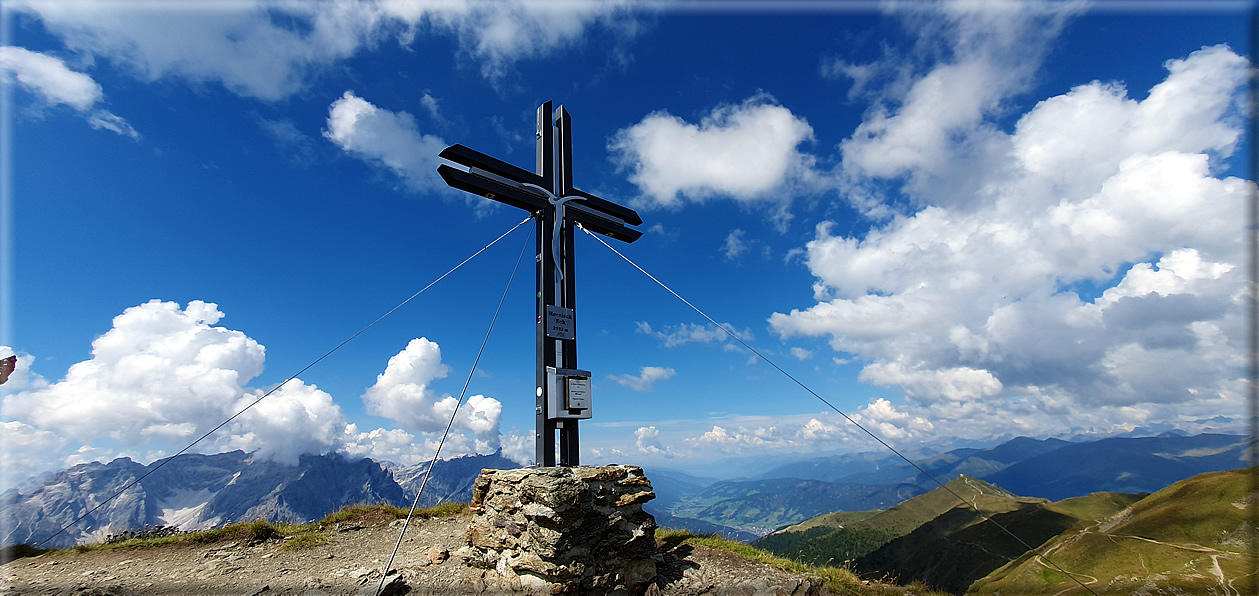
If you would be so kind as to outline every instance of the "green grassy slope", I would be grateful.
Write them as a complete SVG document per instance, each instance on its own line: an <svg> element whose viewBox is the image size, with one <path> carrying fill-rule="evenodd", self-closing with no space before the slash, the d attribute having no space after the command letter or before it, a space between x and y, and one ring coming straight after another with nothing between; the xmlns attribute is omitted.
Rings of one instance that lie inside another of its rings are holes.
<svg viewBox="0 0 1259 596"><path fill-rule="evenodd" d="M775 553L797 553L805 542L825 535L852 524L869 518L882 512L880 509L854 512L833 512L814 517L797 524L782 528L750 543L755 547Z"/></svg>
<svg viewBox="0 0 1259 596"><path fill-rule="evenodd" d="M959 497L989 512L1004 512L1016 509L1019 502L1044 502L1039 499L1022 499L986 482L961 475L943 487L905 501L875 515L856 520L823 534L816 527L828 527L823 517L811 526L800 524L805 530L792 532L793 527L762 539L755 544L779 555L817 564L837 564L854 560L873 552L890 541L910 533L944 513L962 504Z"/></svg>
<svg viewBox="0 0 1259 596"><path fill-rule="evenodd" d="M817 516L794 525L789 526L783 531L792 532L802 532L817 527L826 527L832 530L860 521L867 519L882 512L876 509L861 511L838 511Z"/></svg>
<svg viewBox="0 0 1259 596"><path fill-rule="evenodd" d="M1042 551L1053 563L1048 563L1040 556L1026 554L972 584L967 594L1017 594L1021 596L1087 594L1086 590L1061 571L1065 570L1096 593L1173 593L1238 595L1259 593L1255 575L1256 561L1249 548L1257 535L1252 522L1259 496L1251 492L1253 468L1203 474L1172 485L1132 504L1104 521L1080 525L1047 543ZM1052 506L1059 511L1088 509L1100 506L1098 502L1088 503L1063 501Z"/></svg>
<svg viewBox="0 0 1259 596"><path fill-rule="evenodd" d="M988 512L988 519L969 507L959 505L905 536L896 539L856 561L856 569L864 573L910 580L918 580L953 593L962 593L974 582L1027 551L1029 546L1036 547L1075 525L1080 520L1051 510L1041 503L1011 501L1012 510L1000 513Z"/></svg>

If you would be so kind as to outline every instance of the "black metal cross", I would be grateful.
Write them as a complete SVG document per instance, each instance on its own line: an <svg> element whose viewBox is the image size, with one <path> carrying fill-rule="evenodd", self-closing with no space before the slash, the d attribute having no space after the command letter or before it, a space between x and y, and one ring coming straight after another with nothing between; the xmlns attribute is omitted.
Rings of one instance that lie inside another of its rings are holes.
<svg viewBox="0 0 1259 596"><path fill-rule="evenodd" d="M536 463L542 467L556 465L556 430L559 434L560 466L579 466L578 420L591 417L590 372L577 369L574 262L574 225L580 223L584 228L628 243L637 240L643 233L631 227L643 223L637 212L573 187L571 118L561 105L552 122L552 101L538 107L536 137L536 174L456 144L444 149L438 156L469 169L462 170L443 164L437 170L449 186L533 212L537 230L536 424Z"/></svg>

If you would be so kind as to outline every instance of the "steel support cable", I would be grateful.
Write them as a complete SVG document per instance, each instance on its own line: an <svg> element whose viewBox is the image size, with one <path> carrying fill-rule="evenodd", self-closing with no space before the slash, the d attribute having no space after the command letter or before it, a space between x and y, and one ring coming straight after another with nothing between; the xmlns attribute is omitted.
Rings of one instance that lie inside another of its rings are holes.
<svg viewBox="0 0 1259 596"><path fill-rule="evenodd" d="M842 417L872 438L885 448L910 465L920 473L982 516L987 521L1053 566L1058 571L1069 577L1089 593L1097 596L1095 592L1069 572L1063 569L1033 546L1028 543L961 496L871 431L853 419L802 382L729 330L623 254L578 223L578 227L649 278L700 315L771 366Z"/></svg>
<svg viewBox="0 0 1259 596"><path fill-rule="evenodd" d="M154 467L60 529L55 533L34 544L39 545L55 538L119 496L124 492L213 434L296 378L328 357L369 329L450 275L477 256L532 219L531 215L486 245L442 275L397 305L285 380L252 402L172 456L163 460Z"/></svg>
<svg viewBox="0 0 1259 596"><path fill-rule="evenodd" d="M396 544L382 573L381 580L374 594L379 595L385 583L388 572L395 558L418 503L428 480L432 475L442 447L453 425L472 379L504 303L525 252L533 235L531 230L525 241L491 321L463 386L455 408L437 446L429 467L426 472L402 527Z"/></svg>

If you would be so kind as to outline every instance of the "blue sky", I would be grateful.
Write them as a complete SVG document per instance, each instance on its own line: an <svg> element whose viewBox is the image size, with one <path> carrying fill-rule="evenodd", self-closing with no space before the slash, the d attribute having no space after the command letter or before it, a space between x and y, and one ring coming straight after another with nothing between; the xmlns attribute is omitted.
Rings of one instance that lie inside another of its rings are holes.
<svg viewBox="0 0 1259 596"><path fill-rule="evenodd" d="M1108 435L1139 428L1244 431L1245 202L1250 198L1243 104L1249 73L1248 3L944 3L936 4L816 3L785 10L766 3L479 2L44 2L6 2L0 71L5 81L4 282L0 345L19 356L19 371L1 388L6 487L39 472L123 454L146 462L177 451L521 221L524 212L448 189L435 174L440 148L457 142L532 170L534 112L547 99L572 113L576 186L639 210L645 235L633 245L611 244L890 443L911 452L1017 436ZM583 463L625 462L734 474L721 460L772 460L876 448L872 441L588 236L577 238L579 364L594 373L594 420L582 423ZM246 449L287 462L303 452L337 451L411 463L426 460L460 390L531 225L526 225L206 441L198 450ZM527 256L476 373L444 456L495 450L523 459L532 456L533 278Z"/></svg>

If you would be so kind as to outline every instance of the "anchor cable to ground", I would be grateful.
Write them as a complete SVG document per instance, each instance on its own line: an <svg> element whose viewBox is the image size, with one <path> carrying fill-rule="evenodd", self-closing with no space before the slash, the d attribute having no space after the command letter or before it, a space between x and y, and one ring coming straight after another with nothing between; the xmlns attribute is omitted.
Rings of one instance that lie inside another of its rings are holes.
<svg viewBox="0 0 1259 596"><path fill-rule="evenodd" d="M453 425L467 392L469 386L494 327L525 252L533 235L531 230L522 247L505 288L468 375L455 407L436 448L434 454L399 533L397 542L382 572L380 583L377 587L375 594L379 595L384 586L390 568L395 558L428 480L432 475L442 447Z"/></svg>
<svg viewBox="0 0 1259 596"><path fill-rule="evenodd" d="M532 219L531 215L468 257L448 271L352 335L330 350L265 393L207 432L172 456L161 461L155 466L61 528L53 534L33 544L44 544L63 533L161 468L210 436L302 374L322 361L396 311L462 267L474 258Z"/></svg>
<svg viewBox="0 0 1259 596"><path fill-rule="evenodd" d="M881 438L838 408L738 336L725 326L720 324L715 320L633 261L578 223L578 228L585 232L653 281L754 354L845 419L916 470L980 515L987 521L1050 564L1058 571L1069 577L1090 594L1097 596L1095 592L1073 575L1056 564L1045 555L957 493L893 447Z"/></svg>

